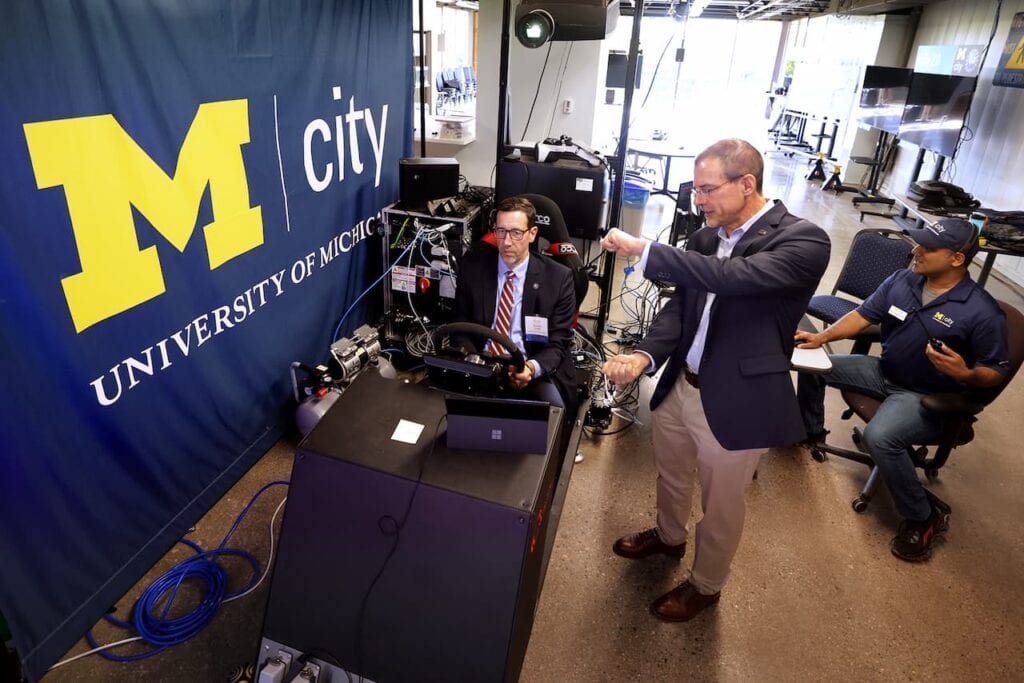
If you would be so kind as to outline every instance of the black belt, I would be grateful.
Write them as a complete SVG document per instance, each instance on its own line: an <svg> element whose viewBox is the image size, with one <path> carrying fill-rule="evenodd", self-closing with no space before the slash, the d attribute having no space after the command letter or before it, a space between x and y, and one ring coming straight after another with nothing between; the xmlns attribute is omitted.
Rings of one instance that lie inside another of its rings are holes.
<svg viewBox="0 0 1024 683"><path fill-rule="evenodd" d="M696 389L700 388L699 378L698 374L692 372L688 369L684 369L684 378L686 382Z"/></svg>

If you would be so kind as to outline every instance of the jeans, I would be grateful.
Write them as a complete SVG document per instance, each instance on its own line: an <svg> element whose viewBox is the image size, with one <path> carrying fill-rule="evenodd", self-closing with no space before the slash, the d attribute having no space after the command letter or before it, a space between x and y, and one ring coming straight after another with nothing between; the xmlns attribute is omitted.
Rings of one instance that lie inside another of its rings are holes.
<svg viewBox="0 0 1024 683"><path fill-rule="evenodd" d="M865 427L863 434L863 444L878 468L892 496L898 512L904 518L915 521L924 521L931 515L931 506L918 477L907 447L934 439L942 433L943 425L941 417L926 410L920 403L921 393L910 391L888 381L882 374L879 357L856 355L831 355L832 371L824 375L799 374L798 379L798 398L807 434L821 433L824 428L824 397L826 385L860 392L882 400L879 410Z"/></svg>

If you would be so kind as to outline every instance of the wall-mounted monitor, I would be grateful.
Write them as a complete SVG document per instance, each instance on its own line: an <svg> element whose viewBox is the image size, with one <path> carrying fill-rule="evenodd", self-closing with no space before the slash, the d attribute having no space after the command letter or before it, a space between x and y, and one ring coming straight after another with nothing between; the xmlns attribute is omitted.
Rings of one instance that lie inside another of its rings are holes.
<svg viewBox="0 0 1024 683"><path fill-rule="evenodd" d="M608 56L605 88L625 88L626 84L626 74L628 54L624 51L616 50L610 50ZM639 89L640 85L643 60L642 49L638 56L634 87Z"/></svg>
<svg viewBox="0 0 1024 683"><path fill-rule="evenodd" d="M907 101L898 131L899 138L946 157L953 157L976 84L976 78L930 74L914 72L910 84Z"/></svg>
<svg viewBox="0 0 1024 683"><path fill-rule="evenodd" d="M912 72L909 68L874 66L867 66L863 78L858 116L858 120L862 123L894 135L898 133L899 126L907 99Z"/></svg>

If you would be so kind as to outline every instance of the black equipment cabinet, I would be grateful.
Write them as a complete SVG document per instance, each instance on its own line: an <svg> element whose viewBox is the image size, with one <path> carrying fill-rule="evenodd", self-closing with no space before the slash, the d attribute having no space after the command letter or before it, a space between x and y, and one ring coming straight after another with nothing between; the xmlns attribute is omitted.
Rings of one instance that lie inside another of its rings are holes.
<svg viewBox="0 0 1024 683"><path fill-rule="evenodd" d="M381 282L385 315L384 336L389 342L402 339L408 329L417 330L421 327L414 318L422 315L434 323L450 322L454 302L458 263L480 229L481 212L479 206L468 206L457 216L433 216L424 212L403 210L396 204L385 208L382 213L383 219L382 257L385 269L390 267L391 273ZM446 224L450 225L437 245L421 244L407 250L420 228L437 228ZM434 252L440 248L447 251L447 255Z"/></svg>
<svg viewBox="0 0 1024 683"><path fill-rule="evenodd" d="M515 195L534 193L549 197L560 207L570 237L592 240L598 240L606 222L608 179L608 170L603 167L593 167L581 161L561 159L552 162L540 163L524 155L518 160L500 159L495 192L496 201Z"/></svg>
<svg viewBox="0 0 1024 683"><path fill-rule="evenodd" d="M443 395L425 386L384 379L374 372L363 372L298 447L264 624L259 665L282 650L310 655L323 667L343 669L373 681L516 681L522 665L543 577L550 524L558 525L551 507L562 459L556 453L562 421L562 409L550 409L547 454L520 454L446 449ZM391 438L400 418L425 425L415 445ZM346 680L340 669L329 680Z"/></svg>

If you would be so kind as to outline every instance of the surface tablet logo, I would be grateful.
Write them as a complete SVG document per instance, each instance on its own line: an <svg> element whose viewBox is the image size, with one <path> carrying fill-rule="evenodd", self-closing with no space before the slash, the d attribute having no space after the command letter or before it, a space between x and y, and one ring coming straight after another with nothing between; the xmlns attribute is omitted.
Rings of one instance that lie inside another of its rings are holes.
<svg viewBox="0 0 1024 683"><path fill-rule="evenodd" d="M499 441L503 439L503 433L501 429L491 429L491 440Z"/></svg>
<svg viewBox="0 0 1024 683"><path fill-rule="evenodd" d="M202 227L211 270L264 243L261 206L249 206L249 193L241 146L249 143L248 102L244 99L201 104L180 148L174 175L170 178L109 114L24 124L24 129L38 188L63 186L82 271L61 280L76 332L80 331L162 294L166 289L156 246L140 249L131 207L135 207L170 244L183 253L195 229L201 200L209 185L213 220Z"/></svg>

